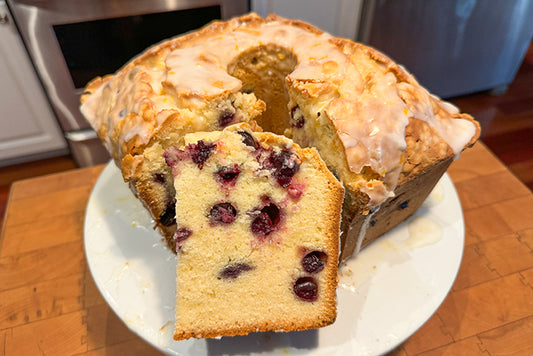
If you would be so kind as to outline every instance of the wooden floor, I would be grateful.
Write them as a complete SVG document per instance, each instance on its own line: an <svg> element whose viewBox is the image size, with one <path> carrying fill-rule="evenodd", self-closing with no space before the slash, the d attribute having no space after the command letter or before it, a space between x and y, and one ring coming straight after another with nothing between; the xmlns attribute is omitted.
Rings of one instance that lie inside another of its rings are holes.
<svg viewBox="0 0 533 356"><path fill-rule="evenodd" d="M516 176L533 191L533 45L530 45L528 52L514 80L504 95L496 96L485 93L466 96L450 100L463 111L472 114L480 123L482 128L481 139Z"/></svg>
<svg viewBox="0 0 533 356"><path fill-rule="evenodd" d="M482 128L481 139L511 170L529 189L533 191L533 45L531 45L515 79L503 95L496 96L486 92L450 99L456 105L463 111L472 114L480 123ZM70 156L65 156L41 161L0 168L0 228L3 222L4 213L10 184L16 180L67 170L77 167Z"/></svg>

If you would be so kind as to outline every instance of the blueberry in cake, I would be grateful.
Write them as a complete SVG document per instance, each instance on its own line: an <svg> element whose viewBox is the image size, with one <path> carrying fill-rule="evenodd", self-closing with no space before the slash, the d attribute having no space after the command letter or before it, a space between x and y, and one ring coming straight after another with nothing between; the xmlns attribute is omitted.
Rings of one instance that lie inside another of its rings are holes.
<svg viewBox="0 0 533 356"><path fill-rule="evenodd" d="M194 133L186 135L183 147L170 147L165 150L164 156L174 175L177 229L174 235L178 262L177 267L176 320L175 339L241 335L257 331L280 330L289 331L321 327L332 323L336 316L336 295L340 213L344 191L342 186L326 167L314 149L302 149L287 138L269 133L252 132L246 124L232 125L222 131Z"/></svg>

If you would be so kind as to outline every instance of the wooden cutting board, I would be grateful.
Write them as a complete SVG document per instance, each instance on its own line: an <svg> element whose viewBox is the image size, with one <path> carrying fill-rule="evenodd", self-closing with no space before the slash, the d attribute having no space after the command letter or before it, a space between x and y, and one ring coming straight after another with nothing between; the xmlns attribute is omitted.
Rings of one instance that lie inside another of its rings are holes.
<svg viewBox="0 0 533 356"><path fill-rule="evenodd" d="M97 166L16 182L11 189L0 244L0 355L102 355L153 355L159 353L129 330L110 309L98 291L88 270L83 248L83 224L87 200L103 166ZM466 229L464 257L455 284L442 305L420 330L393 351L390 355L533 355L533 195L481 142L462 154L460 159L453 163L449 171L462 203Z"/></svg>

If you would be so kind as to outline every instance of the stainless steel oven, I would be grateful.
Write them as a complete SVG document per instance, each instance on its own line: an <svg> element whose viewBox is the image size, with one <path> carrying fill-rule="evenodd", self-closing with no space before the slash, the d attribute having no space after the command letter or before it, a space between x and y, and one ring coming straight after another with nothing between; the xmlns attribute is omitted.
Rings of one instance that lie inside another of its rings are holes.
<svg viewBox="0 0 533 356"><path fill-rule="evenodd" d="M109 156L79 111L79 97L86 83L95 76L111 73L120 68L125 62L151 45L160 41L197 28L215 19L226 19L249 12L249 0L84 0L8 0L7 3L43 85L67 140L74 158L80 166L87 166L108 161Z"/></svg>

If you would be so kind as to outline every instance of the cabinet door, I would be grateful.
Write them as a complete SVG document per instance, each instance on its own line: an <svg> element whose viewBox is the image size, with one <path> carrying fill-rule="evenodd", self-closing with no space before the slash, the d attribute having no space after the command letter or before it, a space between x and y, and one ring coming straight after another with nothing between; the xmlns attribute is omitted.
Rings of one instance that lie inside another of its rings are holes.
<svg viewBox="0 0 533 356"><path fill-rule="evenodd" d="M0 0L0 141L0 166L61 154L68 152L67 145L47 99L12 20L8 15L4 2Z"/></svg>

